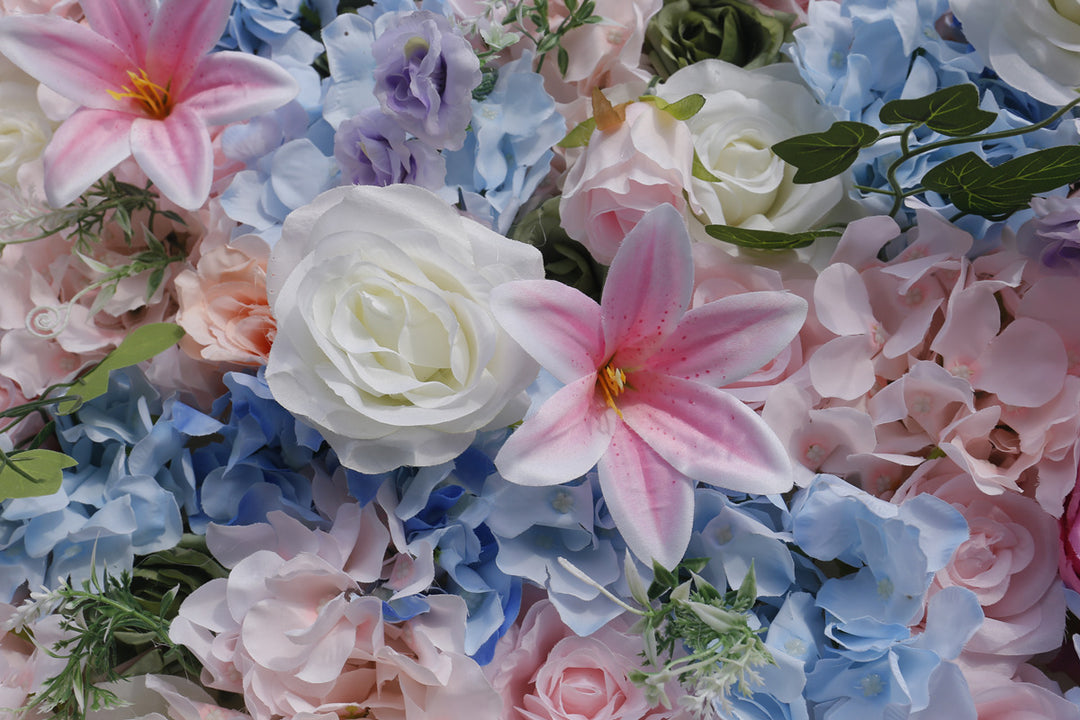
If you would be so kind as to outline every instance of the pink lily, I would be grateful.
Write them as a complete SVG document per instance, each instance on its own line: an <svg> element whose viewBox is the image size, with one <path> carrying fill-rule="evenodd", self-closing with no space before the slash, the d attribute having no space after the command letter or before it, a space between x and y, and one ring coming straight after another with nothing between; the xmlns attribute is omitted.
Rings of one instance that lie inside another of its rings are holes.
<svg viewBox="0 0 1080 720"><path fill-rule="evenodd" d="M88 26L48 15L22 15L0 18L0 48L11 61L48 87L81 106L57 130L44 154L45 188L49 202L55 207L65 206L121 161L133 155L139 166L164 195L184 209L198 209L207 199L213 177L213 154L208 127L243 120L285 104L296 95L299 86L283 68L266 59L235 52L208 53L224 31L233 0L164 0L158 8L157 0L81 0Z"/></svg>
<svg viewBox="0 0 1080 720"><path fill-rule="evenodd" d="M494 464L506 479L526 486L554 485L580 477L596 465L606 505L631 550L644 561L654 559L670 569L681 560L692 530L695 485L698 481L741 492L776 493L791 489L794 474L784 446L755 412L718 387L739 380L768 362L794 338L806 317L807 303L796 295L779 292L756 292L727 297L687 311L694 285L690 238L680 213L668 204L649 211L623 241L610 268L600 305L572 288L553 281L517 281L498 286L491 297L494 313L507 332L554 377L565 384L509 437Z"/></svg>

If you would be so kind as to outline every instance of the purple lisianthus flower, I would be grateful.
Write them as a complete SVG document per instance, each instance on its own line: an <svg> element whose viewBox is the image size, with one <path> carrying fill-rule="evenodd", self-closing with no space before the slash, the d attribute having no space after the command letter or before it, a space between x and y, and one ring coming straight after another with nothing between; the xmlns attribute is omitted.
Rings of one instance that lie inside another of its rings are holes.
<svg viewBox="0 0 1080 720"><path fill-rule="evenodd" d="M478 60L468 42L457 33L446 18L427 11L417 11L398 18L378 36L373 45L375 93L384 112L393 117L403 129L436 148L458 149L463 146L466 130L472 115L471 93L481 80Z"/></svg>
<svg viewBox="0 0 1080 720"><path fill-rule="evenodd" d="M341 124L337 129L334 140L334 156L342 172L342 184L349 184L383 186L400 183L412 184L435 190L443 186L446 173L445 160L435 149L418 139L406 139L406 133L395 120L374 106Z"/></svg>
<svg viewBox="0 0 1080 720"><path fill-rule="evenodd" d="M1020 252L1041 262L1045 270L1053 274L1080 274L1080 197L1032 197L1031 206L1036 216L1020 228L1017 234L1017 245Z"/></svg>

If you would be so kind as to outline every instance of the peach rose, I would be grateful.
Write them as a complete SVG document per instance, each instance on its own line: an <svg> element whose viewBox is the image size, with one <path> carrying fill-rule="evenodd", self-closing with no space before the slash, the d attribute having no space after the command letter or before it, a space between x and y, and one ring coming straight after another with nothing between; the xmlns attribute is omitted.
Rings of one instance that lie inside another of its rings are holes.
<svg viewBox="0 0 1080 720"><path fill-rule="evenodd" d="M978 720L1076 720L1080 713L1076 705L1065 699L1047 678L1032 666L1022 666L1013 677L991 672L964 672L975 703Z"/></svg>
<svg viewBox="0 0 1080 720"><path fill-rule="evenodd" d="M188 269L180 273L174 281L180 307L176 320L187 333L182 343L183 349L193 357L212 362L232 362L247 365L265 365L276 331L276 323L270 311L266 291L266 273L270 247L256 235L245 235L212 249L205 248L194 270Z"/></svg>

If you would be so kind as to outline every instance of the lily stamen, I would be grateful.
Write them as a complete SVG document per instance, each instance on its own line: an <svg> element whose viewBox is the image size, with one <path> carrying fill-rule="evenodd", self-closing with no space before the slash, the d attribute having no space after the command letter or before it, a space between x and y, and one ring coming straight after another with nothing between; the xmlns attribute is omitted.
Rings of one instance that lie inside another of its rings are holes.
<svg viewBox="0 0 1080 720"><path fill-rule="evenodd" d="M140 69L138 74L128 69L127 74L131 81L131 87L122 84L120 91L107 90L108 94L118 100L125 98L130 98L140 103L148 115L156 119L163 119L168 116L171 109L171 101L169 89L153 82L149 77L145 69Z"/></svg>

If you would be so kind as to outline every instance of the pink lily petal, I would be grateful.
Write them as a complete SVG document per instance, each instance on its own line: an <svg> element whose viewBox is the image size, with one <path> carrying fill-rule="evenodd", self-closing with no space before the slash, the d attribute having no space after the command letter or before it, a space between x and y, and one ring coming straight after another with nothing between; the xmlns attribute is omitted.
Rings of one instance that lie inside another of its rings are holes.
<svg viewBox="0 0 1080 720"><path fill-rule="evenodd" d="M157 4L151 0L81 0L80 4L90 27L95 32L113 42L138 66L145 60L150 30Z"/></svg>
<svg viewBox="0 0 1080 720"><path fill-rule="evenodd" d="M202 58L215 44L225 29L233 0L164 0L153 22L146 62L148 74L153 78L171 78L173 92L181 92Z"/></svg>
<svg viewBox="0 0 1080 720"><path fill-rule="evenodd" d="M809 365L811 381L815 390L824 397L834 397L846 400L853 400L868 392L873 386L875 379L875 370L871 359L872 349L870 339L863 335L848 335L833 339L818 348L810 358Z"/></svg>
<svg viewBox="0 0 1080 720"><path fill-rule="evenodd" d="M705 304L688 312L664 345L645 363L648 369L717 387L737 381L762 367L788 345L800 330L807 314L807 302L794 294L775 292L754 292L731 296Z"/></svg>
<svg viewBox="0 0 1080 720"><path fill-rule="evenodd" d="M621 423L613 436L609 451L600 459L598 473L602 493L611 516L631 551L644 562L655 560L666 568L672 568L681 560L689 541L693 523L694 482L681 474L650 448L645 441Z"/></svg>
<svg viewBox="0 0 1080 720"><path fill-rule="evenodd" d="M1013 321L996 337L991 340L980 358L981 372L973 381L976 388L994 393L1004 403L1021 407L1038 407L1047 403L1060 392L1064 384L1068 362L1066 351L1060 336L1049 325L1037 320L1021 317Z"/></svg>
<svg viewBox="0 0 1080 720"><path fill-rule="evenodd" d="M599 308L595 302L580 292L561 283L543 280L509 282L498 286L491 292L491 308L498 322L521 347L562 383L569 383L597 370L606 360Z"/></svg>
<svg viewBox="0 0 1080 720"><path fill-rule="evenodd" d="M689 235L681 214L671 205L662 205L648 212L625 238L611 266L602 294L601 314L607 348L616 352L616 366L624 368L637 367L674 329L689 305L693 287L693 265Z"/></svg>
<svg viewBox="0 0 1080 720"><path fill-rule="evenodd" d="M163 120L136 118L132 126L131 137L131 149L137 163L163 195L185 209L196 209L202 206L209 194L213 172L213 154L209 134L201 118L194 112L182 105L174 108L168 117Z"/></svg>
<svg viewBox="0 0 1080 720"><path fill-rule="evenodd" d="M617 424L615 413L604 406L595 389L595 375L589 375L563 387L544 403L536 414L524 422L506 441L496 457L495 464L501 474L509 481L527 486L542 486L558 484L580 477L593 468L608 448Z"/></svg>
<svg viewBox="0 0 1080 720"><path fill-rule="evenodd" d="M239 52L218 52L204 57L177 101L199 114L207 125L227 124L255 116L284 105L297 95L299 87L294 78L281 66L267 59Z"/></svg>
<svg viewBox="0 0 1080 720"><path fill-rule="evenodd" d="M129 101L113 99L107 91L116 90L129 81L127 73L135 64L116 44L78 23L50 16L29 14L0 18L0 46L11 61L40 82L79 105L98 109L131 110Z"/></svg>
<svg viewBox="0 0 1080 720"><path fill-rule="evenodd" d="M681 473L695 480L737 491L767 494L788 491L794 482L787 452L778 437L755 412L726 392L683 379L643 370L631 374L628 379L631 389L617 399L624 421L635 433L669 464Z"/></svg>
<svg viewBox="0 0 1080 720"><path fill-rule="evenodd" d="M82 108L70 116L55 132L43 155L45 192L49 203L55 207L61 207L70 203L112 168L131 155L130 133L135 116L119 111Z"/></svg>

